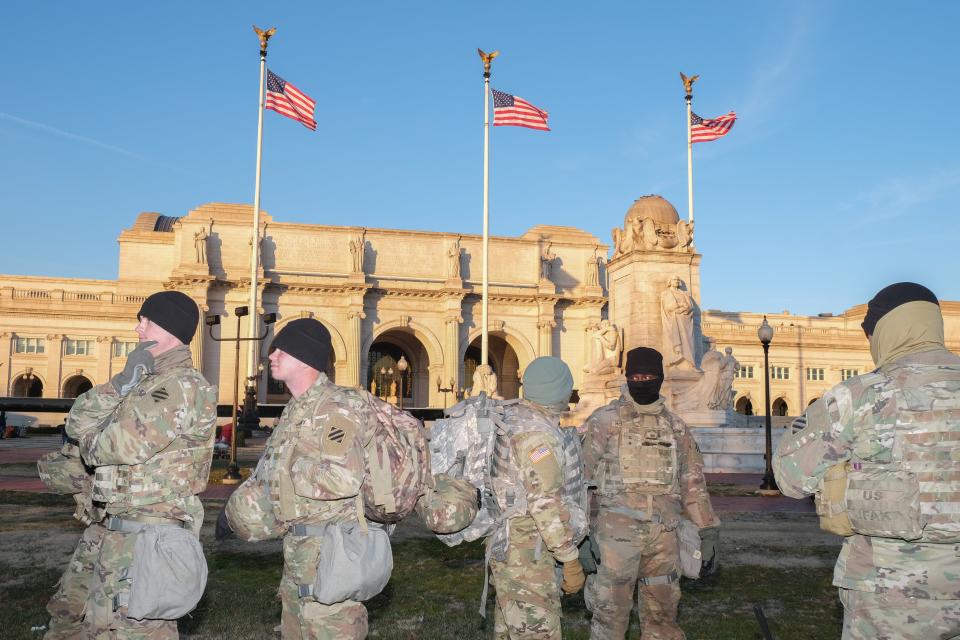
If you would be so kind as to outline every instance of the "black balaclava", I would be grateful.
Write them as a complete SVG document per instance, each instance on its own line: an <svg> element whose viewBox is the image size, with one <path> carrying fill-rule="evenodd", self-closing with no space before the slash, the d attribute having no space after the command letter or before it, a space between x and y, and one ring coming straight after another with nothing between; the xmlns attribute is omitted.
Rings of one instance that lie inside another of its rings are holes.
<svg viewBox="0 0 960 640"><path fill-rule="evenodd" d="M317 320L310 318L301 318L290 322L281 329L275 336L270 347L270 352L276 349L280 349L290 355L318 371L325 372L329 366L329 359L332 348L331 341L331 335L326 327Z"/></svg>
<svg viewBox="0 0 960 640"><path fill-rule="evenodd" d="M936 295L924 286L910 282L900 282L886 287L878 292L868 303L867 312L861 326L867 336L872 336L877 324L886 314L902 304L915 301L924 301L939 304Z"/></svg>
<svg viewBox="0 0 960 640"><path fill-rule="evenodd" d="M636 403L643 405L651 404L659 399L664 375L663 371L662 356L657 350L646 347L638 347L629 351L626 358L625 373L627 377L636 374L649 374L659 376L654 380L634 382L628 380L627 384L630 395Z"/></svg>

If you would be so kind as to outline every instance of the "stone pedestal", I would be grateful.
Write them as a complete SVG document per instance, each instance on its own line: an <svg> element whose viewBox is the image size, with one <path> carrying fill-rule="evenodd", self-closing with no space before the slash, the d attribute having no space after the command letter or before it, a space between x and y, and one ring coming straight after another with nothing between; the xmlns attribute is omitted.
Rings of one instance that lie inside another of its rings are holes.
<svg viewBox="0 0 960 640"><path fill-rule="evenodd" d="M723 426L719 428L711 426L701 426L688 422L692 433L699 446L704 459L704 471L711 473L765 473L765 429L761 427L739 427ZM772 442L774 451L785 430L781 428L772 429Z"/></svg>

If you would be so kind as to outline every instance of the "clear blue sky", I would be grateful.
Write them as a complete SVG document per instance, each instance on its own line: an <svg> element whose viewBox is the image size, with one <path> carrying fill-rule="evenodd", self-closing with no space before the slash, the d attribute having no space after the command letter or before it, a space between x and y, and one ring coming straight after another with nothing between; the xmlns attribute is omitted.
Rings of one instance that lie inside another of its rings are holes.
<svg viewBox="0 0 960 640"><path fill-rule="evenodd" d="M943 299L960 300L960 165L954 115L960 96L955 71L960 3L942 1L923 3L758 1L725 3L582 2L130 3L24 2L3 4L4 56L0 66L7 83L0 99L1 273L116 278L118 234L143 210L178 216L207 201L252 202L256 135L257 43L250 24L279 28L270 46L269 67L318 100L316 134L270 111L266 115L262 206L278 220L479 233L481 228L482 70L475 48L499 49L492 86L523 97L550 112L551 133L500 127L492 130L491 226L494 234L515 235L538 223L580 226L607 241L631 202L642 194L661 193L686 216L686 163L683 92L677 72L702 75L695 87L694 109L705 118L736 110L740 118L727 138L694 146L697 246L702 254L702 306L733 311L837 312L864 301L885 284L909 278L927 284Z"/></svg>

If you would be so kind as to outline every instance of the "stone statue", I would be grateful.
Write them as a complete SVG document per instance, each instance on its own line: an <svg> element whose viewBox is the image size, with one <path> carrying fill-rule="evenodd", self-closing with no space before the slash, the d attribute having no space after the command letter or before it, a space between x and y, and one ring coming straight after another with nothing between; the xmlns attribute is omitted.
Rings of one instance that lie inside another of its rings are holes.
<svg viewBox="0 0 960 640"><path fill-rule="evenodd" d="M457 279L461 277L461 257L460 236L447 248L448 265L447 274L448 279Z"/></svg>
<svg viewBox="0 0 960 640"><path fill-rule="evenodd" d="M613 258L617 258L625 252L623 247L624 241L624 236L623 232L618 226L612 229Z"/></svg>
<svg viewBox="0 0 960 640"><path fill-rule="evenodd" d="M540 276L541 280L550 280L553 263L557 256L551 252L552 243L548 241L542 251L540 257Z"/></svg>
<svg viewBox="0 0 960 640"><path fill-rule="evenodd" d="M724 350L725 355L721 359L721 364L719 374L719 378L715 387L715 391L708 405L710 409L725 410L731 408L734 395L733 386L734 379L739 367L739 363L732 355L732 347L727 346Z"/></svg>
<svg viewBox="0 0 960 640"><path fill-rule="evenodd" d="M694 324L694 303L692 297L681 289L681 280L675 276L669 280L669 286L661 293L662 350L666 367L696 369L695 345L693 336Z"/></svg>
<svg viewBox="0 0 960 640"><path fill-rule="evenodd" d="M693 252L693 243L694 223L681 220L677 224L677 235L678 241L677 250L681 252Z"/></svg>
<svg viewBox="0 0 960 640"><path fill-rule="evenodd" d="M596 247L593 256L587 260L586 271L586 284L589 286L599 286L599 273L600 265L603 261L598 253L599 247Z"/></svg>
<svg viewBox="0 0 960 640"><path fill-rule="evenodd" d="M375 379L372 379L371 382L370 387L370 391L371 395L376 396L377 396L377 384Z"/></svg>
<svg viewBox="0 0 960 640"><path fill-rule="evenodd" d="M620 374L619 366L622 350L622 339L620 329L607 318L596 325L590 327L589 331L594 343L594 351L591 362L583 368L584 372L595 375Z"/></svg>
<svg viewBox="0 0 960 640"><path fill-rule="evenodd" d="M197 264L206 264L207 260L206 252L207 246L207 240L209 236L206 231L206 227L201 227L201 230L194 234L195 254Z"/></svg>
<svg viewBox="0 0 960 640"><path fill-rule="evenodd" d="M352 259L352 273L364 273L365 235L365 229L362 229L360 233L352 238L349 242L349 247Z"/></svg>
<svg viewBox="0 0 960 640"><path fill-rule="evenodd" d="M390 385L390 397L395 398L397 397L397 384L396 379L392 379Z"/></svg>
<svg viewBox="0 0 960 640"><path fill-rule="evenodd" d="M716 390L719 384L724 360L723 356L716 350L711 350L704 354L701 366L704 375L683 393L677 396L674 402L675 408L681 410L715 410L719 408L715 403Z"/></svg>
<svg viewBox="0 0 960 640"><path fill-rule="evenodd" d="M642 222L639 218L633 218L630 222L631 226L629 232L631 242L633 249L640 249L645 248L644 239L645 241L644 234L645 231L643 227Z"/></svg>
<svg viewBox="0 0 960 640"><path fill-rule="evenodd" d="M468 395L471 396L476 396L485 391L488 397L495 399L503 399L497 392L497 376L490 365L481 365L477 366L473 374L473 385Z"/></svg>
<svg viewBox="0 0 960 640"><path fill-rule="evenodd" d="M657 229L656 224L653 219L648 217L643 219L642 224L642 232L638 237L638 243L642 238L642 248L649 250L656 248L659 243L659 237L657 233Z"/></svg>

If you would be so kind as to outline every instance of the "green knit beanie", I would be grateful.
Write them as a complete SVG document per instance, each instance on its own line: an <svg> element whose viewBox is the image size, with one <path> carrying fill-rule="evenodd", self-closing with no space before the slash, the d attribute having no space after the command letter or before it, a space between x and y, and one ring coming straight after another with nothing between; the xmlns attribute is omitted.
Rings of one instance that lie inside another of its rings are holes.
<svg viewBox="0 0 960 640"><path fill-rule="evenodd" d="M569 368L560 358L549 356L535 358L526 368L523 375L523 397L531 402L548 407L566 409L573 389L573 378Z"/></svg>

